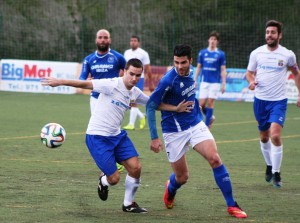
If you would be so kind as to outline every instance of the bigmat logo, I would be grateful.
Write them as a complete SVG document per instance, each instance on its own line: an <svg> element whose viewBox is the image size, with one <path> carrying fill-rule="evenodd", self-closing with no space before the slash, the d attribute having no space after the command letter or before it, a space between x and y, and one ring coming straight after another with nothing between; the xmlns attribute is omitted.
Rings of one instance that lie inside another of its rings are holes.
<svg viewBox="0 0 300 223"><path fill-rule="evenodd" d="M22 80L29 81L39 81L44 78L46 77L50 77L51 75L52 69L49 67L41 67L35 64L31 65L25 64L21 67L13 63L3 63L2 66L2 80L12 80L18 81Z"/></svg>

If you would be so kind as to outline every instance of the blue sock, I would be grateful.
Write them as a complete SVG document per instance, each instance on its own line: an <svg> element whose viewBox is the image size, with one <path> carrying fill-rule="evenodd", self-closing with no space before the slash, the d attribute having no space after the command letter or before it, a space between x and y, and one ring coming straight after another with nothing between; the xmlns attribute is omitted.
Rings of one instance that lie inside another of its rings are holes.
<svg viewBox="0 0 300 223"><path fill-rule="evenodd" d="M169 187L168 185L168 190L171 195L175 196L175 195L177 191L177 188L178 190L181 186L181 184L177 183L176 178L175 180L175 175L173 172L170 176L169 181L170 179Z"/></svg>
<svg viewBox="0 0 300 223"><path fill-rule="evenodd" d="M210 122L210 121L213 115L213 113L214 109L212 108L206 108L206 116L205 123L208 127Z"/></svg>
<svg viewBox="0 0 300 223"><path fill-rule="evenodd" d="M213 168L214 177L216 182L224 197L228 206L233 206L235 205L235 201L233 197L232 187L230 178L226 168L222 163L222 165L216 168Z"/></svg>

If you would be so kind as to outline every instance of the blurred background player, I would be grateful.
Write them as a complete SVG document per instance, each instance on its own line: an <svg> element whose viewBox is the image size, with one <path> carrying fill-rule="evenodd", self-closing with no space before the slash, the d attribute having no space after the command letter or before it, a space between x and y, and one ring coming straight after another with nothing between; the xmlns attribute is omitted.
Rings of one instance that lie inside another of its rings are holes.
<svg viewBox="0 0 300 223"><path fill-rule="evenodd" d="M294 76L295 80L295 84L300 92L300 72L297 63L296 57L293 51L287 49L281 45L279 43L282 37L282 23L274 20L269 20L265 26L265 38L266 44L257 48L251 52L247 69L246 77L249 83L249 90L255 90L255 94L253 107L256 120L258 124L258 128L260 135L260 146L266 165L265 179L268 183L273 181L273 186L279 189L282 185L280 171L283 153L283 148L281 136L286 116L287 106L286 85L287 75L289 74L288 70L290 70ZM300 96L298 96L297 102L297 106L300 107Z"/></svg>
<svg viewBox="0 0 300 223"><path fill-rule="evenodd" d="M174 63L174 67L163 76L155 90L150 97L146 107L151 138L151 150L157 153L162 150L162 143L157 132L155 110L163 104L178 105L181 101L193 102L187 109L189 112L178 113L177 111L161 111L161 124L167 157L173 171L166 183L164 198L165 206L169 209L173 208L176 194L178 189L188 181L189 175L188 165L185 154L188 152L190 146L199 154L203 156L211 166L215 181L222 193L227 205L227 210L229 214L238 218L247 218L247 214L238 206L233 196L231 181L229 174L218 153L216 144L213 136L208 128L202 120L202 115L198 101L195 96L195 85L190 68L192 62L191 53L191 47L187 45L177 45L174 49L173 59Z"/></svg>
<svg viewBox="0 0 300 223"><path fill-rule="evenodd" d="M127 62L129 59L136 58L140 60L141 60L144 66L144 71L140 80L137 85L137 87L143 91L144 89L144 75L148 78L149 84L149 89L151 93L154 89L154 88L151 77L151 70L149 54L144 50L140 47L140 40L138 36L134 35L132 35L130 41L130 49L129 49L124 52L124 56ZM138 117L140 121L139 128L142 129L144 128L146 123L146 119L145 114L143 114L140 110L137 105L133 104L132 103L131 107L129 119L129 123L125 126L124 125L123 129L130 130L134 130L135 128L135 122L137 117Z"/></svg>
<svg viewBox="0 0 300 223"><path fill-rule="evenodd" d="M89 78L92 79L97 79L112 78L122 76L123 74L126 63L126 61L123 55L114 50L110 49L111 41L110 33L104 29L100 29L96 34L95 42L97 47L96 51L84 58L82 69L79 79L81 80L85 80ZM96 102L99 96L99 92L91 91L90 100L90 107L91 113L93 112ZM121 173L124 169L124 166L117 164L118 169Z"/></svg>
<svg viewBox="0 0 300 223"><path fill-rule="evenodd" d="M212 124L215 119L214 112L214 104L220 90L220 82L222 79L221 92L224 93L226 88L226 62L225 53L218 48L219 39L219 35L216 31L212 31L209 36L208 43L208 47L199 51L197 62L197 67L194 79L197 86L198 78L201 70L201 77L199 95L199 102L203 112L206 118L204 123L210 128Z"/></svg>

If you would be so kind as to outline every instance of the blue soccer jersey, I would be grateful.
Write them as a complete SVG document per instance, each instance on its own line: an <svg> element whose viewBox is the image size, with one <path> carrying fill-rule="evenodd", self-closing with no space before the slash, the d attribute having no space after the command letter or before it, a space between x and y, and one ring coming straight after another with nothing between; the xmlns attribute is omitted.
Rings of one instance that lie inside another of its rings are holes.
<svg viewBox="0 0 300 223"><path fill-rule="evenodd" d="M209 51L206 47L206 49L201 50L198 55L197 63L201 64L202 68L201 76L201 80L202 82L213 83L220 83L221 79L221 66L226 65L225 53L217 48L215 51Z"/></svg>
<svg viewBox="0 0 300 223"><path fill-rule="evenodd" d="M124 70L126 63L126 61L122 54L119 53L111 49L110 48L109 52L103 55L97 53L97 51L89 55L85 58L83 62L82 71L79 79L81 80L85 80L88 78L89 74L91 74L91 78L95 79L99 79L110 78L118 77L119 75L120 70ZM91 96L98 98L99 94L100 93L94 92L92 90Z"/></svg>
<svg viewBox="0 0 300 223"><path fill-rule="evenodd" d="M165 111L161 111L162 119L161 123L162 127L162 132L164 133L184 131L191 127L196 125L202 120L202 116L198 102L195 98L195 84L192 76L193 74L193 69L188 76L180 76L174 67L164 75L164 76L160 81L157 87L150 97L150 100L154 102L158 106L162 103L170 104L176 106L184 100L187 101L194 101L193 107L190 113L182 113Z"/></svg>

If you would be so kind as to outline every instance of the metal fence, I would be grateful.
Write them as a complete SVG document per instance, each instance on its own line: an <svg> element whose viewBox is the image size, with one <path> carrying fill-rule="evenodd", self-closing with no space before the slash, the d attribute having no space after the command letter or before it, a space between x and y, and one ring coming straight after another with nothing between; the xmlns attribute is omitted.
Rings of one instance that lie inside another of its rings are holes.
<svg viewBox="0 0 300 223"><path fill-rule="evenodd" d="M142 48L149 52L151 64L161 66L171 65L173 48L176 44L183 43L191 45L193 49L194 65L195 67L197 54L200 49L207 47L208 34L213 30L219 31L221 37L220 48L226 53L227 61L227 67L245 68L251 51L260 45L264 44L264 25L267 20L274 19L281 21L284 25L282 44L295 52L299 62L300 52L300 42L297 38L300 34L299 18L300 0L253 0L249 1L237 0L51 0L0 0L0 59L23 59L80 62L88 54L95 50L95 33L102 28L106 28L111 32L112 42L112 48L122 53L129 47L130 36L134 34L141 38Z"/></svg>

